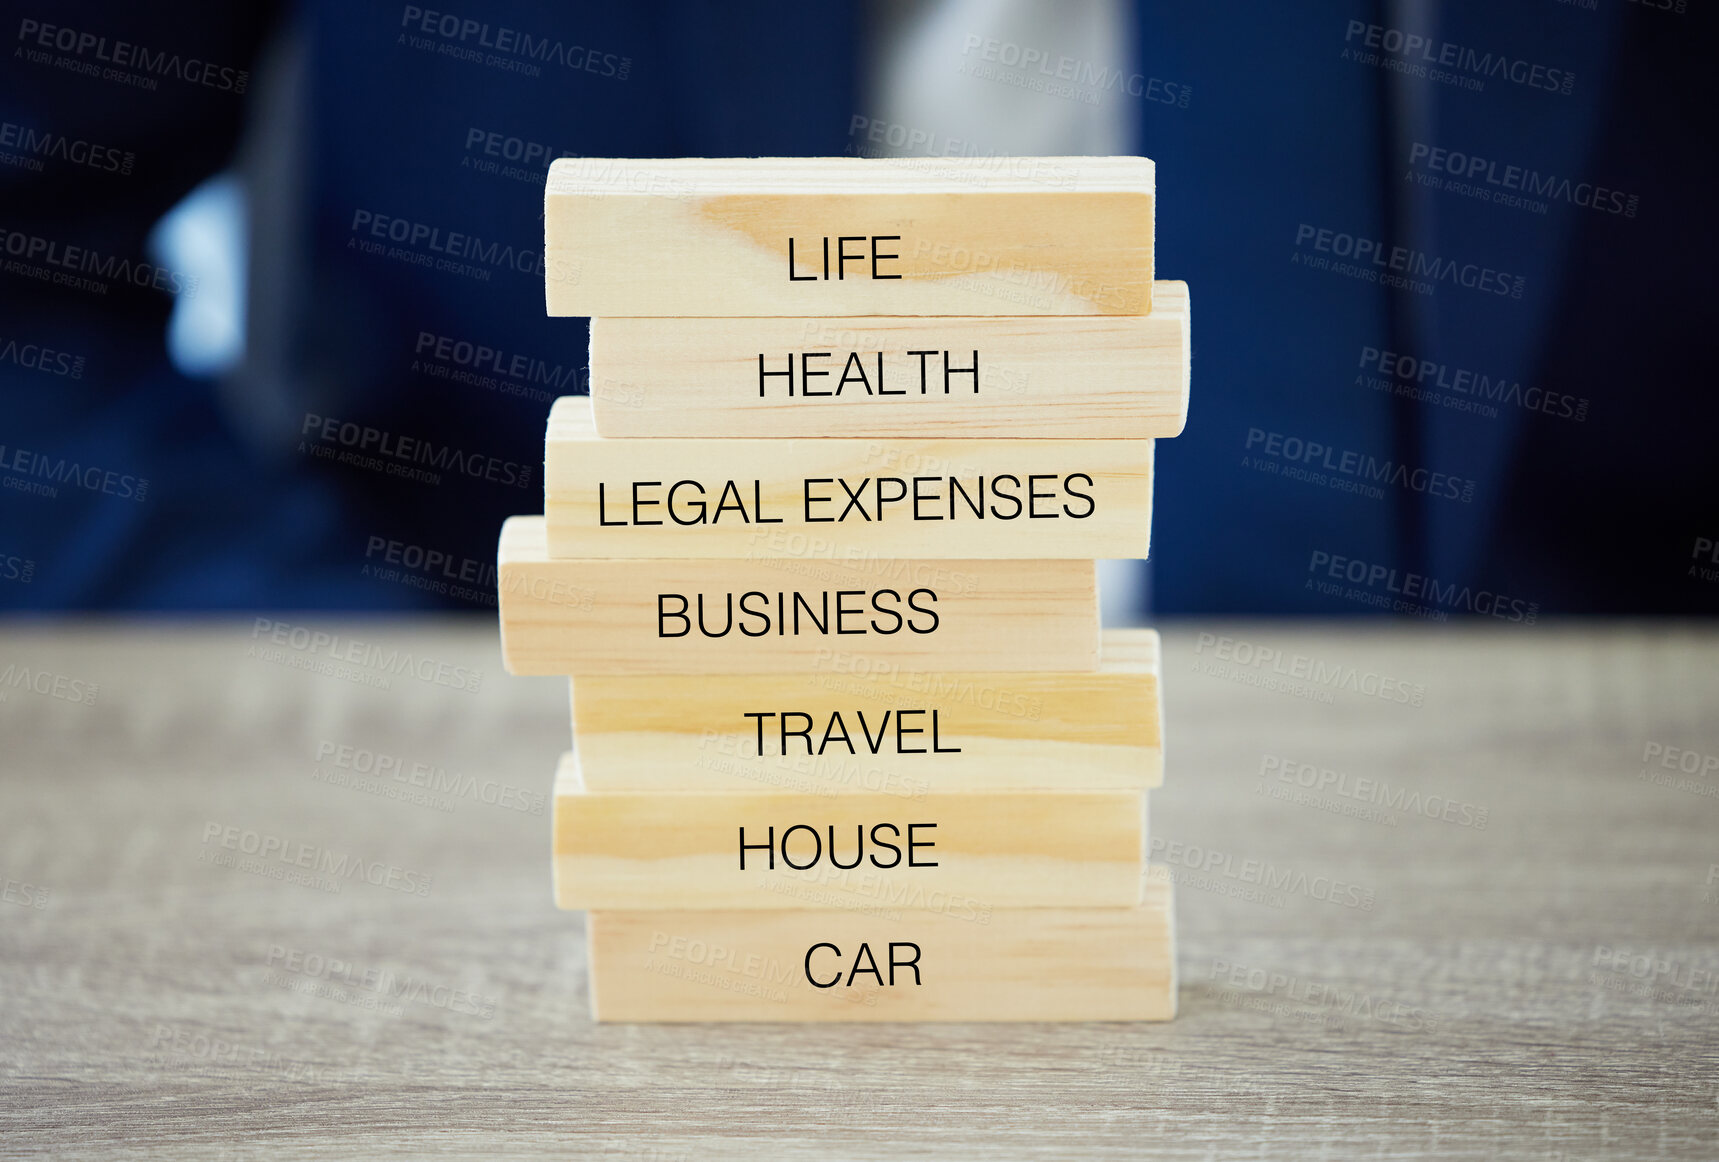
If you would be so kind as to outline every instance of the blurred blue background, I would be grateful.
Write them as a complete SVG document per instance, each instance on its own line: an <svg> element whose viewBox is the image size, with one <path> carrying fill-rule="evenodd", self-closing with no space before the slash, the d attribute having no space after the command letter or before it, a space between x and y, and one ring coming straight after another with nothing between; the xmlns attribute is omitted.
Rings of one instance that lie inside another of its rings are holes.
<svg viewBox="0 0 1719 1162"><path fill-rule="evenodd" d="M1113 572L1107 603L1128 613L1398 615L1524 623L1555 614L1704 614L1719 610L1719 415L1713 385L1715 110L1711 10L1682 0L1483 3L930 3L338 5L7 4L11 45L0 79L0 609L109 611L488 609L495 537L505 515L542 509L537 489L448 475L429 485L319 458L312 433L328 417L521 465L538 465L550 399L586 388L584 323L543 316L540 190L554 156L1145 154L1158 162L1158 273L1192 285L1194 353L1192 413L1184 436L1161 444L1151 568ZM359 247L378 215L482 237L503 256L473 272L444 272ZM1342 491L1296 470L1313 444L1438 474L1451 488ZM1368 248L1420 270L1399 286L1380 282Z"/></svg>

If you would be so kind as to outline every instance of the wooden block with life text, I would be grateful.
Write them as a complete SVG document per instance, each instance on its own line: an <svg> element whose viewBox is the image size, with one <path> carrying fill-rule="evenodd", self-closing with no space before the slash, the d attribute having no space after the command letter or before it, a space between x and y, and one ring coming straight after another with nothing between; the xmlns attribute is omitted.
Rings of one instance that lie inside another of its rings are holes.
<svg viewBox="0 0 1719 1162"><path fill-rule="evenodd" d="M1134 439L1177 436L1186 424L1190 363L1188 290L1185 282L1155 282L1152 313L1138 316L689 318L599 317L591 320L589 364L597 434L614 438L661 437L783 438L794 437L880 437Z"/></svg>
<svg viewBox="0 0 1719 1162"><path fill-rule="evenodd" d="M1149 553L1154 440L833 438L808 440L659 438L613 439L596 435L590 397L558 399L549 418L545 459L545 511L551 556L590 558L932 557L969 559L1036 558L1142 558Z"/></svg>
<svg viewBox="0 0 1719 1162"><path fill-rule="evenodd" d="M1087 560L804 559L800 558L639 560L551 558L543 517L513 517L504 523L498 553L499 608L504 662L511 673L544 675L785 673L813 671L827 651L840 648L907 671L1091 671L1098 667L1099 617L1095 562Z"/></svg>
<svg viewBox="0 0 1719 1162"><path fill-rule="evenodd" d="M592 1016L611 1022L775 1021L1152 1021L1173 1019L1178 1005L1173 894L1166 868L1149 867L1142 901L1132 908L1001 909L984 914L964 907L925 911L837 909L814 911L592 911L586 919Z"/></svg>
<svg viewBox="0 0 1719 1162"><path fill-rule="evenodd" d="M1153 308L1154 167L1139 157L915 159L828 157L804 158L558 159L551 165L545 191L545 274L547 309L550 316L1138 315ZM997 162L1034 162L1032 170Z"/></svg>
<svg viewBox="0 0 1719 1162"><path fill-rule="evenodd" d="M1108 629L1102 633L1099 670L1085 673L913 672L844 648L831 648L804 674L604 675L571 681L573 724L584 785L591 791L787 791L819 796L868 792L912 799L938 791L1050 788L1150 788L1161 784L1163 768L1159 636L1151 629Z"/></svg>
<svg viewBox="0 0 1719 1162"><path fill-rule="evenodd" d="M1146 793L1126 790L1032 790L932 793L914 798L865 793L819 798L788 792L620 792L587 790L580 779L576 752L567 753L558 771L554 790L553 861L556 904L565 909L801 909L823 907L928 908L958 899L982 907L1129 907L1139 902L1146 847Z"/></svg>

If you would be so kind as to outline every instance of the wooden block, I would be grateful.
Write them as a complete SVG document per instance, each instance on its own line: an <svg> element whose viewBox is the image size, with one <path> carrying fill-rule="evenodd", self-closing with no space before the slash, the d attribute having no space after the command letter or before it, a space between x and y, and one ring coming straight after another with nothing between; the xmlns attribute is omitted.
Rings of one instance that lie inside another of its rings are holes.
<svg viewBox="0 0 1719 1162"><path fill-rule="evenodd" d="M593 911L587 923L592 1013L598 1021L1107 1021L1168 1020L1177 1012L1173 894L1165 868L1153 867L1140 906L1120 909L1021 909L988 913L830 910L812 911Z"/></svg>
<svg viewBox="0 0 1719 1162"><path fill-rule="evenodd" d="M872 667L850 654L833 654L808 674L593 676L571 681L573 722L584 786L591 791L758 791L771 788L811 795L870 793L915 799L933 792L1038 788L1150 788L1162 783L1161 705L1158 633L1149 629L1104 630L1098 672L1023 674L910 672L895 666Z"/></svg>
<svg viewBox="0 0 1719 1162"><path fill-rule="evenodd" d="M498 586L504 663L515 674L705 674L813 672L839 654L908 671L1092 671L1098 666L1099 620L1095 562L1072 560L961 561L901 559L615 560L550 559L542 517L513 517L503 525L498 556Z"/></svg>
<svg viewBox="0 0 1719 1162"><path fill-rule="evenodd" d="M1059 558L1139 558L1149 553L1154 441L1077 439L606 439L596 434L590 397L559 398L549 418L544 474L550 555L587 558L937 557L954 559Z"/></svg>
<svg viewBox="0 0 1719 1162"><path fill-rule="evenodd" d="M1146 856L1146 793L1142 791L969 791L925 795L910 802L894 795L845 795L818 799L788 792L590 791L581 784L576 751L563 756L555 778L555 905L560 908L678 909L683 908L1127 908L1139 903Z"/></svg>
<svg viewBox="0 0 1719 1162"><path fill-rule="evenodd" d="M997 159L873 159L840 157L654 160L562 159L551 164L545 195L547 313L560 316L1138 315L1152 307L1154 184L1153 162L1134 157L1040 159L1067 176L1056 184L998 175Z"/></svg>
<svg viewBox="0 0 1719 1162"><path fill-rule="evenodd" d="M1085 317L1017 317L701 318L595 317L590 324L590 360L596 429L603 437L906 437L1132 439L1177 436L1186 424L1189 377L1189 298L1185 282L1156 282L1149 315Z"/></svg>

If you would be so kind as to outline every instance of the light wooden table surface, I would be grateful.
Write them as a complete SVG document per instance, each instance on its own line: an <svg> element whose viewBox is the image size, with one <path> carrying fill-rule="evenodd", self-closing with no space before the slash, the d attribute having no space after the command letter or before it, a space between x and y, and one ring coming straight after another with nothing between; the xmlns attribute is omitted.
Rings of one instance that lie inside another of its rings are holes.
<svg viewBox="0 0 1719 1162"><path fill-rule="evenodd" d="M582 918L550 907L547 818L482 801L484 783L545 795L567 732L564 682L503 676L492 623L338 623L307 617L294 624L342 636L333 646L269 653L246 622L0 628L0 1156L786 1157L1719 1158L1719 770L1664 770L1659 755L1719 756L1719 633L1676 626L1370 629L1271 624L1173 626L1166 634L1168 777L1152 808L1155 847L1179 879L1181 1016L1170 1025L601 1026L586 1016ZM319 752L344 745L473 777L479 791L398 799L317 777ZM222 865L222 835L364 862L336 891ZM406 652L428 680L358 664L359 681L323 672L354 643ZM1339 669L1341 689L1289 690L1262 683L1275 666ZM1335 773L1319 799L1263 770L1272 757ZM441 664L482 670L476 692L436 683Z"/></svg>

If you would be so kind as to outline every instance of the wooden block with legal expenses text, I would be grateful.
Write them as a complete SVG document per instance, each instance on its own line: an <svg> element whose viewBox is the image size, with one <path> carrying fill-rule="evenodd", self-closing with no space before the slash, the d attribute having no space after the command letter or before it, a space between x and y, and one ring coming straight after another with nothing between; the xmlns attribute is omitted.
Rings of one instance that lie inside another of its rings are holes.
<svg viewBox="0 0 1719 1162"><path fill-rule="evenodd" d="M553 406L548 425L544 477L550 554L557 557L752 558L794 555L972 558L1140 558L1150 550L1153 440L877 438L795 440L745 439L611 439L596 435L590 397L563 397Z"/></svg>
<svg viewBox="0 0 1719 1162"><path fill-rule="evenodd" d="M554 792L553 863L556 904L567 909L783 908L1130 907L1140 899L1146 835L1146 792L1125 790L1026 790L932 793L909 799L885 793L812 798L793 792L616 792L587 790L580 782L576 756L569 752L558 771Z"/></svg>
<svg viewBox="0 0 1719 1162"><path fill-rule="evenodd" d="M822 652L840 647L904 669L980 671L1089 671L1098 666L1099 620L1095 562L1078 560L774 559L589 560L549 557L544 517L512 517L503 525L498 556L498 587L504 663L516 675L802 673L815 669Z"/></svg>
<svg viewBox="0 0 1719 1162"><path fill-rule="evenodd" d="M586 920L592 1012L599 1022L744 1021L1123 1021L1172 1019L1176 1011L1176 966L1172 888L1164 868L1151 867L1141 903L1133 908L1005 909L982 914L950 909L939 911L592 911Z"/></svg>
<svg viewBox="0 0 1719 1162"><path fill-rule="evenodd" d="M1155 282L1152 313L1138 316L688 318L598 317L590 322L590 364L597 433L605 437L920 437L931 431L943 437L1134 439L1177 436L1186 423L1190 363L1188 290L1185 282Z"/></svg>
<svg viewBox="0 0 1719 1162"><path fill-rule="evenodd" d="M866 793L913 797L937 791L1038 788L1149 788L1163 781L1158 633L1149 629L1108 629L1102 634L1099 670L1080 673L916 672L834 644L814 660L815 669L802 674L604 675L571 681L573 724L584 785L591 791L793 791L810 795Z"/></svg>
<svg viewBox="0 0 1719 1162"><path fill-rule="evenodd" d="M1024 171L989 158L886 159L836 158L558 159L551 166L544 194L547 312L553 316L1139 315L1152 309L1154 190L1153 162L1139 157L1045 158Z"/></svg>

